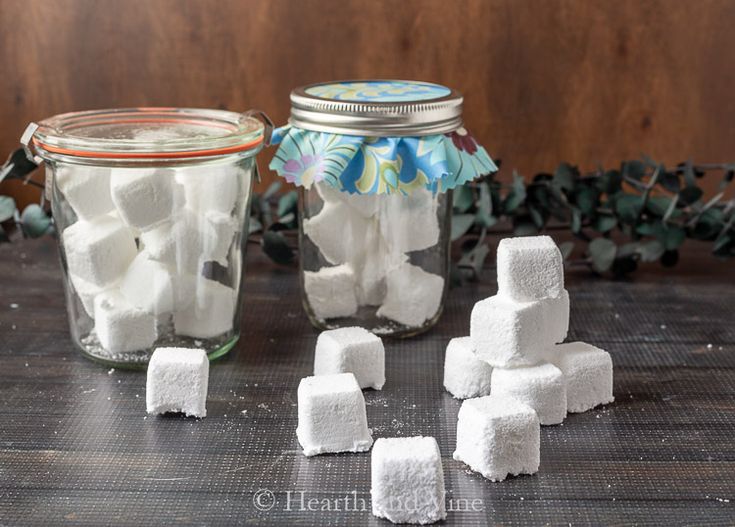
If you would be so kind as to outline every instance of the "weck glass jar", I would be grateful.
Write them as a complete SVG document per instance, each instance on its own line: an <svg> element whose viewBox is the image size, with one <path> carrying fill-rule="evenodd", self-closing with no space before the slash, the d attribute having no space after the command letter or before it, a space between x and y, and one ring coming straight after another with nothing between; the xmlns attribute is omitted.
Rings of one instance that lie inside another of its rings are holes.
<svg viewBox="0 0 735 527"><path fill-rule="evenodd" d="M59 243L72 340L86 356L105 363L121 366L144 366L156 346L204 348L211 360L228 352L239 338L244 256L253 178L257 171L255 160L270 130L251 112L243 114L218 110L163 108L140 108L78 112L59 115L29 126L22 140L29 156L46 163L46 196L50 200Z"/></svg>
<svg viewBox="0 0 735 527"><path fill-rule="evenodd" d="M498 170L486 152L462 126L462 95L446 87L424 82L388 80L330 82L302 87L291 92L291 116L288 125L274 132L273 142L281 144L269 166L283 178L300 187L299 214L300 273L303 305L312 324L321 330L358 325L380 335L409 336L427 330L439 320L448 286L452 198L452 189L479 176Z"/></svg>

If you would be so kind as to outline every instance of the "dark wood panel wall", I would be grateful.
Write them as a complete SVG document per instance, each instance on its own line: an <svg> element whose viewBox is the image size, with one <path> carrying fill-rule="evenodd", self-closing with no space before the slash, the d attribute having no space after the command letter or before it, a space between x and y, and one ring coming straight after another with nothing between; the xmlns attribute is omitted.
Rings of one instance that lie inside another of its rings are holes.
<svg viewBox="0 0 735 527"><path fill-rule="evenodd" d="M266 110L279 124L287 120L289 89L301 84L332 79L375 77L423 79L454 86L466 94L466 124L494 155L502 158L506 169L515 167L525 174L552 168L562 159L589 168L645 153L672 163L689 157L708 162L735 160L735 0L85 0L0 0L0 154L13 150L27 122L64 111L115 106L158 105L217 107L240 110L256 107Z"/></svg>

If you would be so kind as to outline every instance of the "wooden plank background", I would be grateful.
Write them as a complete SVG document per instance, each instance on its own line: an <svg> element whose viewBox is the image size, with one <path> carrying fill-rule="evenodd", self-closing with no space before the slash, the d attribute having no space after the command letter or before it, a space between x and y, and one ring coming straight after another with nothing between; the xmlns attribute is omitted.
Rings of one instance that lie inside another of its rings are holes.
<svg viewBox="0 0 735 527"><path fill-rule="evenodd" d="M332 79L376 77L422 79L450 85L465 93L467 126L504 163L506 176L514 166L527 176L567 160L587 169L645 153L672 164L689 157L702 162L735 161L735 52L732 29L735 25L735 2L728 0L628 0L606 1L560 0L87 0L1 0L0 11L0 157L14 148L27 122L62 112L94 108L150 105L216 107L240 110L256 107L266 110L278 124L288 119L288 92L297 85ZM34 194L8 182L0 190L13 192L25 202Z"/></svg>

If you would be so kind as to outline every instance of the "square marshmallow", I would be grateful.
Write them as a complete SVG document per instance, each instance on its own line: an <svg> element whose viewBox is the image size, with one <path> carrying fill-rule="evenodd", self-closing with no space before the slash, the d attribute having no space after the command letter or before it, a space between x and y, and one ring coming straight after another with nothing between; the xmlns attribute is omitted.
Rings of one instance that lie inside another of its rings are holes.
<svg viewBox="0 0 735 527"><path fill-rule="evenodd" d="M408 438L381 438L376 441L371 456L371 498L373 515L397 523L427 524L446 519L444 476L440 451L436 440L432 437L410 437Z"/></svg>
<svg viewBox="0 0 735 527"><path fill-rule="evenodd" d="M491 394L487 396L464 401L458 414L457 435L457 447L453 456L455 460L462 462L491 481L503 481L508 475L531 474L537 473L540 462L540 427L537 415L533 409L509 396Z"/></svg>
<svg viewBox="0 0 735 527"><path fill-rule="evenodd" d="M332 264L343 264L363 252L368 227L371 222L355 211L347 203L325 203L321 211L317 214L303 221L303 232L316 246L326 261Z"/></svg>
<svg viewBox="0 0 735 527"><path fill-rule="evenodd" d="M416 189L408 195L399 194L381 195L380 225L381 233L391 251L402 253L427 249L438 243L440 231L437 213L438 207L438 197L426 189Z"/></svg>
<svg viewBox="0 0 735 527"><path fill-rule="evenodd" d="M252 175L250 169L235 167L228 163L224 165L215 165L204 167L198 167L194 170L178 170L174 179L183 187L187 209L200 212L213 211L229 215L233 210L243 189L249 192Z"/></svg>
<svg viewBox="0 0 735 527"><path fill-rule="evenodd" d="M526 302L551 297L560 297L564 288L564 276L563 261L561 253L552 239L547 236L505 238L500 241L497 251L497 271L498 293L520 302Z"/></svg>
<svg viewBox="0 0 735 527"><path fill-rule="evenodd" d="M544 363L536 366L522 367L508 369L494 368L492 376L492 394L509 396L527 405L536 411L541 425L552 425L562 423L567 413L566 383L561 371L553 365L548 363Z"/></svg>
<svg viewBox="0 0 735 527"><path fill-rule="evenodd" d="M412 327L420 327L428 320L438 316L444 291L445 282L443 277L425 271L419 267L406 262L389 271L386 277L386 295L383 303L377 312L377 316L390 319L405 326Z"/></svg>
<svg viewBox="0 0 735 527"><path fill-rule="evenodd" d="M114 210L114 206L110 193L110 169L97 167L78 165L70 166L60 165L55 172L55 183L79 219L89 220L97 216L103 215Z"/></svg>
<svg viewBox="0 0 735 527"><path fill-rule="evenodd" d="M112 199L121 217L126 224L141 231L149 230L169 220L174 212L183 205L183 198L174 177L174 171L169 169L147 169L121 168L113 169L110 182Z"/></svg>
<svg viewBox="0 0 735 527"><path fill-rule="evenodd" d="M314 315L317 319L322 320L333 318L348 317L355 315L358 308L355 290L356 286L354 273L348 263L333 267L324 267L315 272L305 271L303 275L304 279L304 293Z"/></svg>
<svg viewBox="0 0 735 527"><path fill-rule="evenodd" d="M94 300L98 294L116 289L118 286L118 281L104 286L98 286L82 279L72 274L69 274L69 279L71 282L73 289L80 301L84 310L90 318L94 318Z"/></svg>
<svg viewBox="0 0 735 527"><path fill-rule="evenodd" d="M361 452L369 450L373 442L367 423L366 411L364 397L355 377L352 373L337 374L316 376L303 378L299 385L297 394L298 404L298 423L296 434L306 456L311 456L324 453L349 452Z"/></svg>
<svg viewBox="0 0 735 527"><path fill-rule="evenodd" d="M611 356L606 352L589 344L582 342L572 342L555 346L553 351L555 355L553 362L562 372L566 381L567 401L567 410L571 413L584 412L597 406L614 402L613 389L613 366Z"/></svg>
<svg viewBox="0 0 735 527"><path fill-rule="evenodd" d="M566 338L568 333L570 317L570 304L569 295L566 289L563 289L561 293L558 297L551 297L540 300L544 307L545 333L549 343L562 343Z"/></svg>
<svg viewBox="0 0 735 527"><path fill-rule="evenodd" d="M137 247L132 232L119 220L109 215L103 215L89 221L81 220L64 229L62 236L63 246L69 273L85 281L101 287L119 280L137 254Z"/></svg>
<svg viewBox="0 0 735 527"><path fill-rule="evenodd" d="M496 367L510 367L537 364L543 360L544 352L550 342L545 330L544 306L539 302L520 303L500 295L496 295L476 303L472 310L470 333L475 352L479 358Z"/></svg>
<svg viewBox="0 0 735 527"><path fill-rule="evenodd" d="M380 195L364 194L351 194L333 187L327 182L322 181L314 184L319 195L325 203L344 203L356 211L365 218L370 218L376 215L379 209L380 199Z"/></svg>
<svg viewBox="0 0 735 527"><path fill-rule="evenodd" d="M120 353L144 350L150 348L158 337L156 325L156 317L137 308L128 302L120 293L116 292L104 292L97 295L94 301L95 332L102 347L112 353Z"/></svg>
<svg viewBox="0 0 735 527"><path fill-rule="evenodd" d="M444 369L444 387L454 398L463 399L489 395L491 391L491 376L494 369L487 363L477 358L474 351L470 337L463 337L451 339L446 349Z"/></svg>
<svg viewBox="0 0 735 527"><path fill-rule="evenodd" d="M188 209L183 209L170 220L141 234L141 240L146 251L150 254L152 259L156 260L174 269L179 273L194 274L199 274L206 259L203 250L205 243L215 246L216 242L212 241L216 235L213 228L204 217Z"/></svg>
<svg viewBox="0 0 735 527"><path fill-rule="evenodd" d="M120 292L129 302L138 308L151 314L158 315L172 312L174 308L174 278L168 268L160 263L152 260L146 251L141 251L127 269L120 285Z"/></svg>
<svg viewBox="0 0 735 527"><path fill-rule="evenodd" d="M177 306L174 316L174 329L177 334L197 338L213 338L232 331L234 318L237 305L237 292L232 288L212 280L202 278L196 281L193 300L189 306L184 308Z"/></svg>
<svg viewBox="0 0 735 527"><path fill-rule="evenodd" d="M322 332L317 339L314 364L314 375L320 375L342 373L354 373L360 388L371 388L381 390L385 382L385 353L382 340L363 328L359 327L346 327Z"/></svg>
<svg viewBox="0 0 735 527"><path fill-rule="evenodd" d="M206 416L206 402L208 386L209 361L204 350L200 349L174 348L157 348L152 355L148 365L146 389L146 405L148 414L183 413L187 416L197 417L201 418Z"/></svg>
<svg viewBox="0 0 735 527"><path fill-rule="evenodd" d="M227 268L229 252L237 231L237 220L228 214L214 211L210 211L205 214L205 219L207 223L207 227L204 232L202 251L204 261L215 261Z"/></svg>

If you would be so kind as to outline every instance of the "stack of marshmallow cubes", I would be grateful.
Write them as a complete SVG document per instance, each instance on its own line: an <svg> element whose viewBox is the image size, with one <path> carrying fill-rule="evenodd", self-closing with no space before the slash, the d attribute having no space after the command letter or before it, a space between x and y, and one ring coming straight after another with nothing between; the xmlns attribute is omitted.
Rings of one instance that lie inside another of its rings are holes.
<svg viewBox="0 0 735 527"><path fill-rule="evenodd" d="M360 327L347 327L322 332L317 339L314 361L314 375L302 379L298 387L298 423L296 434L304 455L308 457L321 454L348 452L356 453L368 451L373 447L371 463L372 514L396 523L432 523L446 518L444 475L438 443L431 437L381 438L373 442L372 432L368 427L365 398L361 389L381 390L385 382L385 351L381 338Z"/></svg>
<svg viewBox="0 0 735 527"><path fill-rule="evenodd" d="M426 189L417 189L408 194L354 195L339 191L325 182L319 182L315 185L323 204L321 211L303 221L303 232L314 244L327 264L315 271L304 271L304 290L314 316L321 321L354 316L361 306L377 307L377 316L408 327L419 327L434 316L439 310L444 288L444 278L409 262L408 253L425 250L435 246L440 238L436 196Z"/></svg>
<svg viewBox="0 0 735 527"><path fill-rule="evenodd" d="M220 266L240 265L232 249L239 226L236 204L239 196L250 188L246 181L250 176L237 166L228 165L171 169L141 168L109 168L60 165L55 172L55 185L78 220L63 230L62 241L70 283L86 315L93 320L97 342L84 340L85 345L98 344L108 356L150 349L160 337L174 335L203 339L217 337L232 330L237 298L237 289L205 277L203 271L205 262L217 262Z"/></svg>
<svg viewBox="0 0 735 527"><path fill-rule="evenodd" d="M498 247L497 258L498 294L476 303L471 313L470 336L454 339L448 345L445 358L444 387L457 398L465 399L459 414L457 446L454 456L491 480L503 480L508 474L535 473L539 464L539 425L561 424L568 412L582 412L612 401L612 362L609 354L588 344L580 342L561 344L566 338L569 325L569 295L565 289L562 256L552 239L547 236L502 239Z"/></svg>

